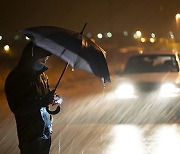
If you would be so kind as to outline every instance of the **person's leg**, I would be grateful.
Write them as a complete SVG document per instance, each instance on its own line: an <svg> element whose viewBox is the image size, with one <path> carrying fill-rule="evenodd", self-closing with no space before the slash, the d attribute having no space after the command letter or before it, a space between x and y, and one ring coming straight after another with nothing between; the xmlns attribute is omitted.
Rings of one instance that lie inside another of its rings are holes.
<svg viewBox="0 0 180 154"><path fill-rule="evenodd" d="M49 139L44 139L38 140L34 140L29 143L21 143L21 145L19 146L21 153L22 154L49 154L50 149L51 145L51 138Z"/></svg>

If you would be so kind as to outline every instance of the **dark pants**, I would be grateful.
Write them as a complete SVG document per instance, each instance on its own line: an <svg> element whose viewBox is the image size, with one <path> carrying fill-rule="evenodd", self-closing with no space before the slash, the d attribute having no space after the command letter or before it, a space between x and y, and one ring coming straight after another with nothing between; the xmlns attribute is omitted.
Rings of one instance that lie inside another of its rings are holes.
<svg viewBox="0 0 180 154"><path fill-rule="evenodd" d="M51 138L49 139L44 139L38 140L34 140L28 143L21 143L19 147L20 149L20 153L23 154L49 154L51 143Z"/></svg>

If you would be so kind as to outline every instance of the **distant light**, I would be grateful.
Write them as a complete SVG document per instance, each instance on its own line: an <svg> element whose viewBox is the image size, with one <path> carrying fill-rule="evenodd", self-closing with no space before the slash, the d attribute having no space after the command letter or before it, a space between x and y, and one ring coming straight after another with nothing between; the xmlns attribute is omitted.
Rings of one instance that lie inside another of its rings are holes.
<svg viewBox="0 0 180 154"><path fill-rule="evenodd" d="M168 34L173 35L173 32L171 31L168 32L170 33Z"/></svg>
<svg viewBox="0 0 180 154"><path fill-rule="evenodd" d="M93 37L92 36L92 34L91 33L87 33L86 37L87 36L89 38Z"/></svg>
<svg viewBox="0 0 180 154"><path fill-rule="evenodd" d="M176 22L178 22L180 18L180 14L178 12L175 17L176 18Z"/></svg>
<svg viewBox="0 0 180 154"><path fill-rule="evenodd" d="M30 38L26 36L26 40L30 40Z"/></svg>
<svg viewBox="0 0 180 154"><path fill-rule="evenodd" d="M132 36L136 39L138 38L138 37L136 33Z"/></svg>
<svg viewBox="0 0 180 154"><path fill-rule="evenodd" d="M108 38L111 38L112 37L112 33L111 32L107 32L107 34L106 34Z"/></svg>
<svg viewBox="0 0 180 154"><path fill-rule="evenodd" d="M150 42L153 43L155 42L155 38L150 38Z"/></svg>
<svg viewBox="0 0 180 154"><path fill-rule="evenodd" d="M152 38L155 38L156 36L153 32L151 35Z"/></svg>
<svg viewBox="0 0 180 154"><path fill-rule="evenodd" d="M124 36L128 36L128 32L126 31L124 31L123 34Z"/></svg>
<svg viewBox="0 0 180 154"><path fill-rule="evenodd" d="M138 38L140 38L142 34L141 31L136 31L136 34Z"/></svg>
<svg viewBox="0 0 180 154"><path fill-rule="evenodd" d="M178 14L180 13L176 14L176 18L180 18L180 14Z"/></svg>
<svg viewBox="0 0 180 154"><path fill-rule="evenodd" d="M138 50L139 54L143 54L143 50L139 50L139 52Z"/></svg>
<svg viewBox="0 0 180 154"><path fill-rule="evenodd" d="M171 39L174 39L174 35L170 35Z"/></svg>
<svg viewBox="0 0 180 154"><path fill-rule="evenodd" d="M0 36L0 40L2 40L2 38L4 37Z"/></svg>
<svg viewBox="0 0 180 154"><path fill-rule="evenodd" d="M172 31L169 31L170 38L173 39L174 39L174 35Z"/></svg>
<svg viewBox="0 0 180 154"><path fill-rule="evenodd" d="M10 48L9 45L5 45L4 48L4 49L6 52L9 51Z"/></svg>
<svg viewBox="0 0 180 154"><path fill-rule="evenodd" d="M141 42L143 43L147 40L145 38L141 38Z"/></svg>
<svg viewBox="0 0 180 154"><path fill-rule="evenodd" d="M100 39L104 38L102 37L104 36L100 33L96 35L98 36L97 37Z"/></svg>
<svg viewBox="0 0 180 154"><path fill-rule="evenodd" d="M17 40L20 38L18 35L15 35L14 39Z"/></svg>

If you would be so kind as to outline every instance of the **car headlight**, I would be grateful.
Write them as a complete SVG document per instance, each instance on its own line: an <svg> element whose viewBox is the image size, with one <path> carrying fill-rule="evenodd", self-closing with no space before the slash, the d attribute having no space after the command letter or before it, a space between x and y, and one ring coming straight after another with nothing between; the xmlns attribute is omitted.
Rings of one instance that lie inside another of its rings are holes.
<svg viewBox="0 0 180 154"><path fill-rule="evenodd" d="M172 97L177 96L177 95L180 91L180 90L175 84L171 83L165 83L161 86L160 91L161 96L166 97Z"/></svg>
<svg viewBox="0 0 180 154"><path fill-rule="evenodd" d="M120 84L116 90L115 93L116 97L124 99L129 98L135 98L135 93L134 95L135 91L134 86L132 84L126 83L122 83L124 84Z"/></svg>

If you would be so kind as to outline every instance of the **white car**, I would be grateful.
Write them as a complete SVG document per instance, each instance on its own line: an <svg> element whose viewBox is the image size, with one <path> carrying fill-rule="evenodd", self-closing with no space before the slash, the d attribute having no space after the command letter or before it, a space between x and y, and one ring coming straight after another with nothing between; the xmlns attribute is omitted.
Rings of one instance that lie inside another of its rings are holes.
<svg viewBox="0 0 180 154"><path fill-rule="evenodd" d="M136 99L148 96L156 97L161 98L177 98L180 94L180 64L179 60L178 53L168 52L170 53L159 53L143 54L135 55L129 58L126 64L123 72L115 78L114 87L115 85L115 96L120 99Z"/></svg>

